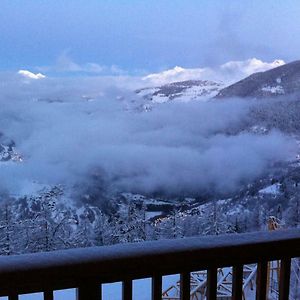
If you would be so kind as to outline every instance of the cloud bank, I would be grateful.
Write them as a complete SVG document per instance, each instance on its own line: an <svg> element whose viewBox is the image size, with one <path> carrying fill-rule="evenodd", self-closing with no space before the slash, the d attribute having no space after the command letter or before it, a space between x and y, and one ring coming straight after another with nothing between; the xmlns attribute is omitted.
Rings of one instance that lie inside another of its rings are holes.
<svg viewBox="0 0 300 300"><path fill-rule="evenodd" d="M21 163L0 163L0 188L7 190L12 194L22 191L29 182L52 184L62 183L72 187L86 181L94 174L98 174L106 184L108 189L115 191L127 191L143 193L162 193L172 195L196 195L206 191L232 191L244 183L254 179L263 174L274 162L288 159L291 155L294 145L291 139L276 131L263 135L258 135L238 130L247 118L251 102L237 101L198 103L174 103L161 105L147 113L124 110L124 103L140 100L126 88L126 80L122 78L115 82L100 78L70 79L60 79L46 78L26 84L13 76L1 86L0 104L2 108L0 112L0 131L15 141L17 149L25 160Z"/></svg>
<svg viewBox="0 0 300 300"><path fill-rule="evenodd" d="M158 73L150 74L142 78L145 82L149 82L155 85L159 85L166 84L172 82L190 80L207 80L222 81L227 84L234 82L250 75L256 72L261 72L283 65L285 62L282 60L276 60L272 62L268 63L255 58L254 58L243 61L231 61L221 65L215 68L210 68L206 67L202 68L187 69L180 67L176 66L175 68Z"/></svg>

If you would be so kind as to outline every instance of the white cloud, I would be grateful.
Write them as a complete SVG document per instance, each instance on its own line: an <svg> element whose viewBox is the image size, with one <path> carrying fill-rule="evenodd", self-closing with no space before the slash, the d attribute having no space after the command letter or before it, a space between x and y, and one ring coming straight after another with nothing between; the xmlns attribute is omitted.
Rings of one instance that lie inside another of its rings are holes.
<svg viewBox="0 0 300 300"><path fill-rule="evenodd" d="M270 63L261 61L261 60L254 58L243 61L231 61L224 64L220 66L220 71L224 73L224 72L234 76L242 76L242 77L251 75L252 74L258 72L262 72L282 65L286 63L282 60L278 59L271 62Z"/></svg>
<svg viewBox="0 0 300 300"><path fill-rule="evenodd" d="M68 50L64 50L62 54L58 56L54 65L48 66L38 67L39 70L44 71L59 73L87 73L95 75L123 75L127 73L117 65L107 66L101 65L97 63L93 62L81 63L74 61L70 55Z"/></svg>
<svg viewBox="0 0 300 300"><path fill-rule="evenodd" d="M65 72L65 71L70 72L74 72L81 71L82 69L82 67L80 66L72 60L69 56L67 51L64 51L57 59L55 66L55 69Z"/></svg>
<svg viewBox="0 0 300 300"><path fill-rule="evenodd" d="M176 66L175 68L171 69L159 73L149 74L142 79L149 84L159 85L166 84L171 82L189 80L207 80L222 81L228 84L241 79L250 75L253 73L265 71L269 69L283 65L285 62L282 60L276 60L272 62L268 63L255 58L253 58L243 61L231 61L224 64L215 68L207 68L209 67L188 69Z"/></svg>
<svg viewBox="0 0 300 300"><path fill-rule="evenodd" d="M68 51L65 51L57 58L56 63L53 67L49 67L55 71L62 72L74 72L93 73L101 73L106 70L104 69L107 68L96 63L90 62L82 64L77 63L69 56Z"/></svg>
<svg viewBox="0 0 300 300"><path fill-rule="evenodd" d="M87 71L85 72L100 73L104 71L104 67L96 63L88 63L84 65L81 68L81 69Z"/></svg>
<svg viewBox="0 0 300 300"><path fill-rule="evenodd" d="M142 82L141 87L152 86L157 86L174 82L190 80L210 80L223 83L226 85L233 83L256 72L266 71L266 70L283 65L285 62L279 59L272 62L264 62L261 60L254 58L253 58L242 61L230 61L213 68L209 67L193 68L184 68L176 65L174 68L151 74L139 78ZM125 76L129 73L116 65L107 66L92 62L80 63L75 61L69 54L69 50L65 50L58 57L54 65L49 66L39 67L37 69L43 72L62 73L76 73L105 76L109 75L116 76Z"/></svg>
<svg viewBox="0 0 300 300"><path fill-rule="evenodd" d="M180 81L191 80L202 79L206 77L208 72L211 69L207 68L203 68L187 69L177 66L172 69L167 70L160 73L158 73L150 74L144 77L143 80L148 81L156 85L166 84L171 82Z"/></svg>
<svg viewBox="0 0 300 300"><path fill-rule="evenodd" d="M27 70L19 70L18 73L19 74L26 78L31 79L42 79L46 77L46 76L40 73L33 73Z"/></svg>

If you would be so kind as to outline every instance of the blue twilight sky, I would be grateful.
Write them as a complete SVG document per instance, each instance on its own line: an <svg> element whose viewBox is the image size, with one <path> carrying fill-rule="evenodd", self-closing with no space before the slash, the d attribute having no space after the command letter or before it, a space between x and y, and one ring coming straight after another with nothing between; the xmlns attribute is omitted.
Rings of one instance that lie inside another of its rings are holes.
<svg viewBox="0 0 300 300"><path fill-rule="evenodd" d="M157 71L178 65L185 67L211 66L231 60L241 60L253 57L269 61L279 58L289 61L300 58L300 0L294 0L181 0L0 0L0 70L16 70L22 68L34 69L38 67L53 66L57 64L69 64L75 62L80 65L89 63L116 68L120 68L129 72L138 73Z"/></svg>

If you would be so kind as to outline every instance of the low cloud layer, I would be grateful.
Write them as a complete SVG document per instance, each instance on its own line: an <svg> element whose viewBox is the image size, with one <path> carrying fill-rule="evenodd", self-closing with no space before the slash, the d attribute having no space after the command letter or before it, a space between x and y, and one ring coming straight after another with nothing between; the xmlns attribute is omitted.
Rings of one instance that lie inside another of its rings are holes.
<svg viewBox="0 0 300 300"><path fill-rule="evenodd" d="M122 78L111 80L100 78L55 79L47 78L26 83L14 76L6 77L1 87L0 106L0 131L16 142L17 149L25 160L21 163L0 163L0 187L12 194L21 192L31 182L55 184L62 183L70 186L83 182L93 174L100 175L109 188L115 191L128 191L144 193L160 192L171 195L178 194L190 195L212 190L231 191L243 183L256 178L265 172L274 162L291 158L294 145L290 139L279 132L273 131L265 135L257 135L237 130L247 118L249 107L254 104L243 101L174 103L161 105L150 112L141 112L126 109L130 103L139 101L136 95L124 87L132 86L132 81Z"/></svg>

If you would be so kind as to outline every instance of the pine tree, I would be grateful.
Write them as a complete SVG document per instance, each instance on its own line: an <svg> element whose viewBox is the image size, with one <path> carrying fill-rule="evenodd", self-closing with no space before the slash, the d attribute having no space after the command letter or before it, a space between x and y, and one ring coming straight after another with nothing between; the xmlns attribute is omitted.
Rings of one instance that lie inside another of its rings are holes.
<svg viewBox="0 0 300 300"><path fill-rule="evenodd" d="M1 255L11 255L15 253L16 243L16 238L15 234L17 233L16 227L16 223L14 220L10 205L7 200L2 204L0 214L0 251Z"/></svg>
<svg viewBox="0 0 300 300"><path fill-rule="evenodd" d="M289 227L298 227L300 224L300 198L296 197L292 197L289 202L289 206L285 213L284 217L286 225Z"/></svg>
<svg viewBox="0 0 300 300"><path fill-rule="evenodd" d="M170 214L165 218L163 220L159 225L159 231L160 237L158 238L172 239L179 238L183 236L183 223L181 219L180 212L177 211L179 210L173 209Z"/></svg>
<svg viewBox="0 0 300 300"><path fill-rule="evenodd" d="M258 231L266 227L267 217L267 212L266 208L262 205L259 205L259 204L255 206L253 210L252 217L249 218L249 226L250 230Z"/></svg>
<svg viewBox="0 0 300 300"><path fill-rule="evenodd" d="M41 197L37 200L36 205L37 209L33 213L32 222L33 220L33 225L31 228L31 237L30 242L28 246L31 252L48 251L59 249L68 248L71 246L71 225L74 221L74 217L72 216L71 212L62 208L57 206L55 202L53 202L51 198L45 197Z"/></svg>
<svg viewBox="0 0 300 300"><path fill-rule="evenodd" d="M98 246L107 245L111 244L110 240L109 227L109 219L105 214L100 211L99 212L96 216L94 228L94 244Z"/></svg>
<svg viewBox="0 0 300 300"><path fill-rule="evenodd" d="M227 233L231 231L231 227L229 223L227 221L225 215L222 210L221 206L217 201L213 201L213 203L209 206L207 211L205 215L202 216L202 225L203 229L202 234L207 235L218 235L223 233Z"/></svg>

